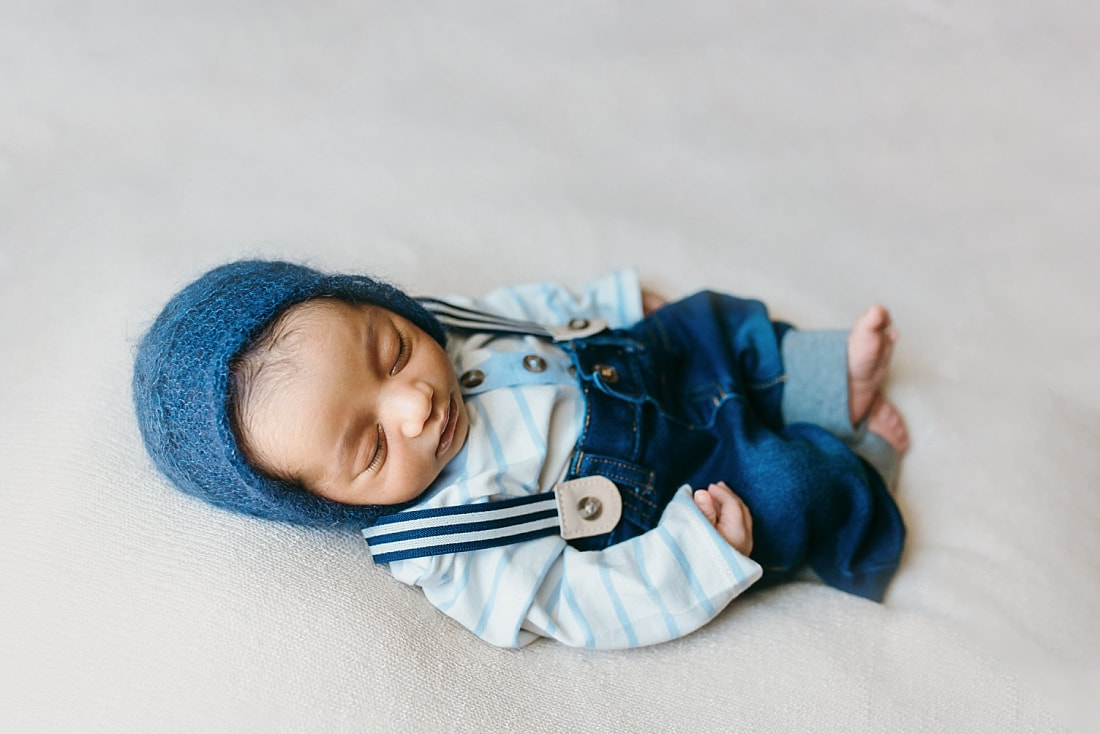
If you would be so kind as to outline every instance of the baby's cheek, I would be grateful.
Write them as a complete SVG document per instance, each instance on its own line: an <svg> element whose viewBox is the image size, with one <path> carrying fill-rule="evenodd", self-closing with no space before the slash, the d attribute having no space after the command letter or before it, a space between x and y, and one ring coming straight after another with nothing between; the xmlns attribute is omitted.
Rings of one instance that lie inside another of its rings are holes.
<svg viewBox="0 0 1100 734"><path fill-rule="evenodd" d="M460 424L456 432L455 447L455 453L463 447L468 439L469 433L469 425L464 416L463 415L464 420Z"/></svg>

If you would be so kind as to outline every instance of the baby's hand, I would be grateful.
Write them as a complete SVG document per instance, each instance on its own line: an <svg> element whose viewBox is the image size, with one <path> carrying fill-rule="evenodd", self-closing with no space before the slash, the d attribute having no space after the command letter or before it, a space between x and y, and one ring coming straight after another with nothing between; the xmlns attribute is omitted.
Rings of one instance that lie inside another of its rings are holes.
<svg viewBox="0 0 1100 734"><path fill-rule="evenodd" d="M707 489L696 490L693 495L695 503L706 518L732 547L744 556L749 556L753 547L752 518L747 506L724 482L710 484Z"/></svg>

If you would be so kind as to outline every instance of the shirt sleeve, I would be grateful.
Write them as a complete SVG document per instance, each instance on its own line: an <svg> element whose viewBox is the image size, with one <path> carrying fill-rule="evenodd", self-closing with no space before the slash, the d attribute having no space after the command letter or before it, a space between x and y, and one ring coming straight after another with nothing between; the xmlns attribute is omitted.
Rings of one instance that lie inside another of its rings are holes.
<svg viewBox="0 0 1100 734"><path fill-rule="evenodd" d="M553 283L526 283L499 288L478 299L448 296L447 300L511 318L527 320L543 324L563 324L574 318L603 318L611 328L626 328L643 318L640 284L636 272L631 269L623 269L575 288Z"/></svg>
<svg viewBox="0 0 1100 734"><path fill-rule="evenodd" d="M552 637L566 644L594 648L636 647L662 642L688 634L711 620L735 598L759 579L763 571L757 563L735 551L704 518L692 501L690 488L682 487L667 507L659 525L650 532L598 552L580 552L569 546L553 565L539 589L525 619L524 628L541 635Z"/></svg>
<svg viewBox="0 0 1100 734"><path fill-rule="evenodd" d="M436 606L493 645L518 648L543 635L568 645L592 648L620 648L650 645L686 635L713 619L729 602L761 578L761 567L729 546L696 508L686 485L670 502L656 528L640 536L600 551L580 552L558 538L547 538L500 548L436 558L391 565L391 572L401 580L422 586L428 599Z"/></svg>

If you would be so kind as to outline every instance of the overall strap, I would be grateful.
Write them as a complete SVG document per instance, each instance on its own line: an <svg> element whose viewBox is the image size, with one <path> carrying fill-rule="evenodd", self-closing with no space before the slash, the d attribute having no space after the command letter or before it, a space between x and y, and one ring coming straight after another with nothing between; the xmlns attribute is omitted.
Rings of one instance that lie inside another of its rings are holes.
<svg viewBox="0 0 1100 734"><path fill-rule="evenodd" d="M559 535L567 540L606 533L617 524L621 513L621 499L615 483L601 477L588 477L558 484L553 491L527 496L456 506L406 510L383 517L362 532L375 562L381 563L498 547L543 537Z"/></svg>
<svg viewBox="0 0 1100 734"><path fill-rule="evenodd" d="M422 306L431 313L448 329L469 332L489 332L523 336L529 335L552 340L556 342L583 338L600 332L607 328L607 322L602 319L575 318L562 325L545 325L530 321L508 318L457 305L437 298L423 297L417 299Z"/></svg>
<svg viewBox="0 0 1100 734"><path fill-rule="evenodd" d="M382 517L372 526L362 531L375 562L380 563L441 554L485 549L545 536L557 534L559 528L557 503L553 491L529 496L487 503L404 511Z"/></svg>

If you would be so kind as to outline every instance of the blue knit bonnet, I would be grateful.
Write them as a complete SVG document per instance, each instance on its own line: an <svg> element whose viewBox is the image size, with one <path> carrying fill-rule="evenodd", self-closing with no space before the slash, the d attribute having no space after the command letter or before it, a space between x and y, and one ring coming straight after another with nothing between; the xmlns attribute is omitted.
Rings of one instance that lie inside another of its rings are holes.
<svg viewBox="0 0 1100 734"><path fill-rule="evenodd" d="M253 260L236 262L212 269L179 292L166 305L137 347L132 387L135 409L145 446L156 466L180 489L215 506L266 519L316 526L337 526L359 529L373 524L378 517L406 506L351 506L311 495L298 485L261 474L246 461L237 444L230 417L229 381L231 360L243 352L262 331L290 306L315 297L332 297L355 303L369 303L388 309L413 322L442 345L445 341L443 326L416 301L392 285L361 275L332 275L287 262Z"/></svg>

